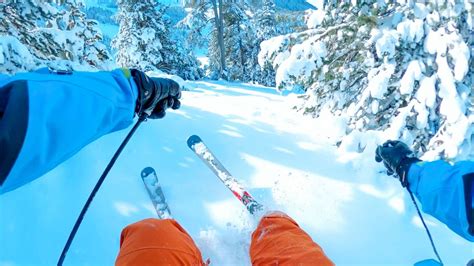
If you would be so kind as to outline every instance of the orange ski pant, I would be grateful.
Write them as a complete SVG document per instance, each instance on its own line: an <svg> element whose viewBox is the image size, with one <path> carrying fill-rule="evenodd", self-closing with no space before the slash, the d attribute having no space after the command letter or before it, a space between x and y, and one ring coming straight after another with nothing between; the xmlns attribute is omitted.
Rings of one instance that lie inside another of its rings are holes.
<svg viewBox="0 0 474 266"><path fill-rule="evenodd" d="M201 253L188 233L174 220L166 219L162 220L156 219L147 219L127 226L121 233L120 250L116 262L117 266L128 265L205 265ZM250 249L250 256L253 265L334 265L324 253L320 246L315 243L308 234L303 231L293 219L281 212L275 212L263 217L253 234Z"/></svg>

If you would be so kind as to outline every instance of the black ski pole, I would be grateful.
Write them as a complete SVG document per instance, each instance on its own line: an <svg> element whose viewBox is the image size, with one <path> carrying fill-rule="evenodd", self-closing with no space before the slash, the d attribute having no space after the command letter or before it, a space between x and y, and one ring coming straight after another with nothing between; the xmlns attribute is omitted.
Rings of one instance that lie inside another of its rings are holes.
<svg viewBox="0 0 474 266"><path fill-rule="evenodd" d="M147 114L143 113L138 120L119 147L105 169L92 191L76 221L74 226L63 249L57 264L58 266L62 266L67 253L74 238L90 205L105 179L121 153L135 132L142 122L146 120L148 116Z"/></svg>
<svg viewBox="0 0 474 266"><path fill-rule="evenodd" d="M429 239L430 243L435 254L437 258L440 265L444 265L444 264L438 252L432 236L428 227L422 215L419 207L416 201L412 192L408 186L406 188L409 193L410 196L413 203L416 208L416 210L421 221L425 229Z"/></svg>

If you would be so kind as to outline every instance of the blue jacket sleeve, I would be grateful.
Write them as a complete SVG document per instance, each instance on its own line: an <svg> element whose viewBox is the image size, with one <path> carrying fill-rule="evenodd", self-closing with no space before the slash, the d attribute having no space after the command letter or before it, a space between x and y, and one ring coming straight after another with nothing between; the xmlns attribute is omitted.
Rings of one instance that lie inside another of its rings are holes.
<svg viewBox="0 0 474 266"><path fill-rule="evenodd" d="M108 133L128 127L133 121L135 105L137 97L137 90L135 82L127 76L127 70L119 69L111 72L75 72L67 74L56 74L43 70L36 72L24 73L9 77L0 74L0 194L13 190L41 176L72 156L89 143Z"/></svg>
<svg viewBox="0 0 474 266"><path fill-rule="evenodd" d="M473 199L473 193L472 189L474 180L474 162L466 161L462 161L452 165L444 161L439 160L432 162L421 162L413 164L409 170L408 178L410 189L416 196L422 205L423 211L435 217L442 222L459 235L470 241L474 241L474 236L472 231Z"/></svg>

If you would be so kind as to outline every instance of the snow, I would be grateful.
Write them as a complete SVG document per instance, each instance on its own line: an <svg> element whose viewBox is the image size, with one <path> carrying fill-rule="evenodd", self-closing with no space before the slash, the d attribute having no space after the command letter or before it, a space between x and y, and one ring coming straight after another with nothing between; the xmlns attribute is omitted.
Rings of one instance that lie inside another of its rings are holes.
<svg viewBox="0 0 474 266"><path fill-rule="evenodd" d="M279 51L279 49L285 45L285 36L278 36L267 40L263 41L260 45L261 52L259 53L258 60L260 66L263 67L265 62L266 58L271 56ZM284 60L288 58L289 54L289 51L285 56L275 60L274 65L280 65Z"/></svg>
<svg viewBox="0 0 474 266"><path fill-rule="evenodd" d="M414 8L414 14L416 18L421 19L425 19L429 13L429 10L424 4L420 3L415 3Z"/></svg>
<svg viewBox="0 0 474 266"><path fill-rule="evenodd" d="M314 69L323 65L323 60L327 53L326 47L324 43L316 40L320 37L315 35L302 43L294 45L291 49L291 51L287 58L285 58L276 72L275 80L278 88L282 83L290 81L290 77L297 77L301 76L306 78L311 76Z"/></svg>
<svg viewBox="0 0 474 266"><path fill-rule="evenodd" d="M142 39L144 43L148 43L154 40L155 38L156 32L153 28L147 27L143 29L141 35L141 39ZM157 47L161 48L161 45Z"/></svg>
<svg viewBox="0 0 474 266"><path fill-rule="evenodd" d="M427 15L427 19L426 17L428 23L432 25L438 24L440 21L440 14L436 11L433 12Z"/></svg>
<svg viewBox="0 0 474 266"><path fill-rule="evenodd" d="M159 71L147 72L150 76L172 78L185 88L182 109L168 113L165 119L145 123L130 142L93 203L66 258L66 265L111 265L118 251L120 232L123 227L144 218L155 217L156 213L140 178L140 171L148 165L155 168L174 217L187 229L203 253L215 265L250 265L248 254L250 235L258 222L199 159L186 147L186 139L193 134L199 134L232 175L219 172L223 179L238 178L254 197L268 208L287 212L303 227L337 265L410 265L419 260L434 257L423 228L410 199L395 179L386 176L383 166L374 162L374 148L387 139L399 139L412 143L416 133L407 129L407 121L415 118L415 128L435 134L423 159L435 159L442 153L448 158L465 158L474 150L472 141L474 117L470 112L470 104L472 76L469 67L472 50L463 39L462 30L453 21L463 7L472 14L472 5L468 0L444 10L422 2L399 0L409 6L410 12L401 8L384 18L380 26L372 28L361 65L348 61L348 67L341 70L330 65L332 53L331 44L321 37L329 29L335 29L342 44L344 34L344 22L321 28L325 13L322 1L308 1L319 9L305 11L308 30L275 37L261 43L258 62L261 67L270 62L277 71L277 85L289 88L300 85L308 90L307 97L316 104L328 100L314 93L330 84L321 82L333 70L344 72L338 88L342 92L351 82L350 70L359 68L369 73L358 96L350 102L350 108L334 111L339 93L325 103L332 108L322 108L315 119L292 112L292 108L301 104L301 95L291 94L284 97L273 88L220 81L205 81L190 82ZM126 134L125 130L104 137L89 145L78 154L35 182L0 197L0 243L9 243L0 249L0 265L54 264L80 210L90 191L117 147ZM472 245L452 232L434 218L425 216L446 265L464 265L472 256ZM14 37L2 36L0 40L0 66L10 72L26 71L36 68L35 56ZM393 107L393 111L376 131L367 129L368 120ZM45 30L53 34L55 42L64 44L77 32L67 31L62 35L57 33L57 25ZM58 68L93 69L73 62L57 61L41 63ZM118 33L118 25L98 24L105 36L111 39ZM150 42L157 28L150 28L139 34L143 40ZM387 106L386 101L393 98L405 101L401 106ZM202 65L210 65L209 57L202 55L198 58ZM455 5L454 1L437 0L438 5ZM473 28L473 16L465 16L468 27ZM390 1L378 0L377 6L390 6ZM287 5L305 1L278 1ZM357 33L368 32L369 27L362 26ZM54 11L49 4L42 4L44 10ZM183 4L173 0L165 0L170 5ZM83 42L78 41L74 48L82 49ZM97 5L96 0L86 0L86 4ZM336 51L344 52L346 47L339 46ZM139 57L134 51L128 51L131 56ZM90 59L97 59L97 55L88 55ZM147 43L154 48L158 43Z"/></svg>
<svg viewBox="0 0 474 266"><path fill-rule="evenodd" d="M421 41L424 36L423 20L421 19L416 19L414 20L406 20L398 24L397 28L397 32L398 32L402 41L412 43L410 42L414 42L417 43Z"/></svg>
<svg viewBox="0 0 474 266"><path fill-rule="evenodd" d="M456 81L462 81L466 75L469 69L468 63L469 65L470 53L469 48L457 34L446 34L446 30L443 28L436 31L430 30L424 43L426 51L432 54L437 54L436 62L441 65L439 71L448 72L446 71L452 72L446 62L446 52L449 52L449 55L453 58L454 64L454 77ZM447 73L445 75L453 75Z"/></svg>
<svg viewBox="0 0 474 266"><path fill-rule="evenodd" d="M320 25L323 21L325 16L325 14L324 10L320 9L316 10L308 10L306 13L306 19L305 17L306 24L309 29L315 28Z"/></svg>
<svg viewBox="0 0 474 266"><path fill-rule="evenodd" d="M449 67L447 60L445 56L437 56L436 62L438 65L438 73L440 81L440 89L439 96L442 98L452 97L457 94L456 89L454 77L450 68Z"/></svg>
<svg viewBox="0 0 474 266"><path fill-rule="evenodd" d="M258 61L260 66L263 67L267 61L271 63L274 69L278 69L281 65L285 64L288 69L284 71L282 70L280 74L282 81L285 79L285 73L292 70L292 64L286 61L290 60L293 63L300 64L303 66L295 66L295 68L306 69L311 66L320 67L323 59L327 52L324 43L318 41L320 32L315 35L315 33L319 31L312 28L301 33L292 33L290 34L277 36L264 41L260 45L260 51L258 55ZM301 39L301 35L305 35L306 37L303 42L293 45L297 40ZM300 63L299 60L305 61Z"/></svg>
<svg viewBox="0 0 474 266"><path fill-rule="evenodd" d="M455 123L464 113L463 107L464 105L460 98L457 95L453 97L444 98L441 103L440 108L440 113L446 116L448 122Z"/></svg>
<svg viewBox="0 0 474 266"><path fill-rule="evenodd" d="M454 49L450 49L449 52L451 56L453 59L455 65L454 72L455 79L460 82L464 80L465 77L469 70L469 63L470 55L469 48L464 42L460 42Z"/></svg>
<svg viewBox="0 0 474 266"><path fill-rule="evenodd" d="M140 176L140 171L147 166L155 167L173 215L191 235L203 253L203 258L210 258L213 265L249 265L248 253L250 235L257 223L205 165L187 148L186 139L193 134L199 134L227 169L247 187L255 198L269 208L286 212L294 218L324 250L337 265L411 265L417 261L434 257L424 230L420 225L414 208L409 197L402 189L398 181L385 175L381 164L376 164L372 156L375 146L389 136L382 132L351 133L338 149L327 139L331 134L344 135L343 129L326 114L323 122L291 112L287 99L272 88L220 81L185 82L189 90L183 93L182 108L176 112L170 111L164 119L148 121L142 125L128 145L105 181L89 210L67 256L65 265L112 265L119 250L120 231L128 224L156 215ZM89 145L72 158L41 178L12 192L0 196L0 217L0 232L2 247L0 254L0 265L50 265L55 263L77 216L89 193L128 130L124 130L106 136ZM447 265L464 265L472 256L472 245L458 236L436 220L425 215L443 259ZM430 105L431 81L426 81L425 93L419 92L420 102Z"/></svg>
<svg viewBox="0 0 474 266"><path fill-rule="evenodd" d="M375 44L377 56L380 58L387 56L388 58L392 58L395 54L395 48L398 44L398 40L394 30L386 31L385 29L383 32L377 31L379 30L373 30L375 31L371 32L373 41L374 40L376 40Z"/></svg>
<svg viewBox="0 0 474 266"><path fill-rule="evenodd" d="M3 71L14 71L20 69L25 70L21 68L22 63L31 67L34 67L34 60L33 55L29 52L27 47L20 42L17 38L10 36L0 36L0 68Z"/></svg>
<svg viewBox="0 0 474 266"><path fill-rule="evenodd" d="M383 99L388 87L388 83L391 77L395 70L395 66L392 64L386 64L376 69L371 70L368 74L369 82L367 86L371 96L378 99Z"/></svg>
<svg viewBox="0 0 474 266"><path fill-rule="evenodd" d="M318 9L322 10L323 8L324 10L324 1L318 0L308 0L305 2L307 2L312 5Z"/></svg>
<svg viewBox="0 0 474 266"><path fill-rule="evenodd" d="M434 105L436 101L436 78L438 78L434 75L430 77L423 77L420 82L420 86L415 96L420 102L425 104L427 108L434 108Z"/></svg>
<svg viewBox="0 0 474 266"><path fill-rule="evenodd" d="M375 100L374 100L371 105L371 110L373 114L374 114L378 113L379 107L379 102Z"/></svg>
<svg viewBox="0 0 474 266"><path fill-rule="evenodd" d="M415 103L413 106L414 109L417 114L416 117L416 128L421 129L421 130L426 128L428 126L428 122L430 113L429 112L426 108L425 105L419 103Z"/></svg>
<svg viewBox="0 0 474 266"><path fill-rule="evenodd" d="M431 54L440 53L442 53L446 51L446 45L442 38L441 28L440 30L436 31L430 30L427 35L425 39L424 46L426 51Z"/></svg>
<svg viewBox="0 0 474 266"><path fill-rule="evenodd" d="M423 63L424 62L422 62L418 60L414 60L409 63L407 68L400 82L400 89L399 89L401 94L411 94L414 88L414 83L415 81L419 81L423 76L423 72L425 67Z"/></svg>

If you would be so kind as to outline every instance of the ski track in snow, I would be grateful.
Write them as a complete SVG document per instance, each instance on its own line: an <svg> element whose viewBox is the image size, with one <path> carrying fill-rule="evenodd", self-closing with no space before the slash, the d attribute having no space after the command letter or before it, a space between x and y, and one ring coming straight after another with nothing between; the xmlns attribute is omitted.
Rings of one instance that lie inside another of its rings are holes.
<svg viewBox="0 0 474 266"><path fill-rule="evenodd" d="M427 238L409 198L395 179L384 176L381 165L374 164L372 156L340 152L317 132L328 131L333 126L294 113L285 98L277 94L274 89L237 83L199 81L187 83L190 90L183 93L183 104L180 110L168 113L165 119L145 122L130 142L96 196L69 251L64 265L112 265L118 252L121 229L129 224L156 215L140 176L140 171L147 166L155 168L173 216L186 228L202 251L204 259L210 258L213 265L250 265L248 254L250 235L257 223L234 196L186 146L186 139L193 134L199 135L228 170L246 186L254 197L268 208L285 211L303 227L337 265L411 265L417 261L434 257ZM55 265L76 218L95 183L128 130L124 130L106 136L89 145L78 154L43 177L21 188L0 197L0 265ZM425 215L442 257L447 265L464 265L473 255L472 244L459 237L433 218Z"/></svg>

